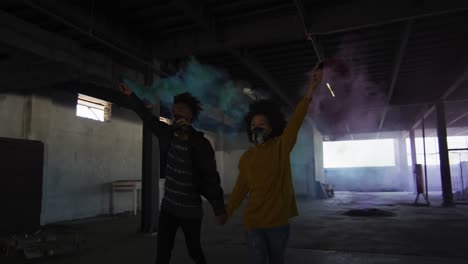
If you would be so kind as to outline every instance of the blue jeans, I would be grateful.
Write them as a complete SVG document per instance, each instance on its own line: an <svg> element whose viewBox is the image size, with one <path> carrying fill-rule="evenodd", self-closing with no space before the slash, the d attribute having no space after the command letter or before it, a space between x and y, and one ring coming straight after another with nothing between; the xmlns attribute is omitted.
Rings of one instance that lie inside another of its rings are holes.
<svg viewBox="0 0 468 264"><path fill-rule="evenodd" d="M247 245L248 253L248 257L252 264L283 264L290 231L290 224L282 226L271 228L260 228L252 229L246 232Z"/></svg>

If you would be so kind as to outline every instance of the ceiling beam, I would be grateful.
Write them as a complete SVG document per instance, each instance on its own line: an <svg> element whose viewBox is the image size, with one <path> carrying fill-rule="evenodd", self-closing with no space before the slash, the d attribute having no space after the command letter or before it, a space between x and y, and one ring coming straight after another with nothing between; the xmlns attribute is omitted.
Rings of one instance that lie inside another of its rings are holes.
<svg viewBox="0 0 468 264"><path fill-rule="evenodd" d="M82 10L57 1L45 0L39 4L34 1L28 0L21 1L33 10L47 16L51 19L69 28L85 38L91 39L106 49L116 54L124 56L128 61L135 62L142 67L139 71L144 71L149 68L159 75L167 75L157 67L155 67L154 62L148 52L153 45L147 43L149 42L139 35L131 34L123 29L123 25L119 28L115 28L115 20L111 26L110 22L102 17L98 17L91 13L91 15ZM79 46L84 43L75 43ZM61 34L57 33L58 37ZM64 37L69 39L69 36Z"/></svg>
<svg viewBox="0 0 468 264"><path fill-rule="evenodd" d="M142 51L143 39L138 35L132 34L130 31L124 30L125 26L123 23L116 26L117 21L110 21L101 16L98 16L91 11L91 4L89 12L85 10L66 4L65 1L45 0L38 1L28 0L20 1L36 11L48 16L52 20L71 28L96 40L100 39L119 47L124 50L137 56L141 56L145 55Z"/></svg>
<svg viewBox="0 0 468 264"><path fill-rule="evenodd" d="M465 69L459 77L453 83L449 88L441 97L438 101L444 101L465 82L468 80L468 69ZM429 105L427 110L424 113L420 114L415 123L412 127L412 129L416 129L421 124L421 120L424 118L425 119L435 111L435 103L434 103L430 105Z"/></svg>
<svg viewBox="0 0 468 264"><path fill-rule="evenodd" d="M178 9L182 10L185 16L189 18L201 28L206 31L215 36L216 36L216 24L214 18L210 17L206 14L205 14L203 6L200 5L196 6L193 5L193 1L183 0L172 0L172 2Z"/></svg>
<svg viewBox="0 0 468 264"><path fill-rule="evenodd" d="M35 72L27 71L20 71L10 72L10 75L4 80L8 85L4 85L2 89L8 89L14 91L19 89L36 88L52 85L56 88L64 89L70 92L79 92L108 101L118 103L123 103L118 93L112 85L116 74L115 67L122 67L122 71L126 70L124 66L115 64L111 58L81 48L80 44L75 41L61 37L15 17L0 10L0 35L2 35L0 43L8 46L46 59L53 66L38 68ZM233 127L232 118L226 116L218 109L212 107L207 112L208 117ZM83 79L90 79L97 80L105 85L98 85L88 82L84 82ZM34 80L34 82L26 82L26 80ZM23 78L30 75L31 78ZM85 76L80 76L81 72Z"/></svg>
<svg viewBox="0 0 468 264"><path fill-rule="evenodd" d="M319 61L323 61L324 59L324 50L319 44L317 40L316 36L312 36L309 29L309 25L312 25L312 19L311 19L309 14L306 9L302 0L293 0L295 6L297 11L297 13L301 22L304 33L304 37L310 41L313 47L318 60Z"/></svg>
<svg viewBox="0 0 468 264"><path fill-rule="evenodd" d="M166 11L172 8L171 2L167 3L162 3L158 4L153 2L152 1L150 6L146 6L132 10L129 12L131 16L130 20L134 19L138 21L148 20L152 20L155 15L159 15L163 12L161 11Z"/></svg>
<svg viewBox="0 0 468 264"><path fill-rule="evenodd" d="M450 122L447 123L447 127L449 127L454 124L460 120L461 120L467 116L468 116L468 112L464 112L466 113L463 113L450 121Z"/></svg>
<svg viewBox="0 0 468 264"><path fill-rule="evenodd" d="M295 14L286 13L275 17L247 20L245 22L228 24L219 30L223 35L223 42L213 41L213 36L206 32L188 31L158 39L155 44L156 57L163 59L206 54L219 52L227 48L234 49L300 40L304 40L304 31ZM464 11L468 10L468 3L461 1L440 1L430 0L425 2L426 8L413 7L412 1L384 1L372 2L370 8L362 8L354 3L348 3L328 8L321 8L316 10L308 16L314 19L308 27L309 33L316 35L333 34L367 28L378 27L383 25L403 22L412 19L417 19Z"/></svg>
<svg viewBox="0 0 468 264"><path fill-rule="evenodd" d="M332 5L326 8L318 10L311 15L313 20L309 27L310 33L321 35L326 34L335 34L364 29L380 27L380 26L403 22L412 19L416 20L440 15L444 15L468 10L468 4L463 1L442 2L437 0L417 1L408 1L400 0L388 2L368 1L354 1L338 6ZM366 8L361 8L364 4Z"/></svg>
<svg viewBox="0 0 468 264"><path fill-rule="evenodd" d="M82 73L98 76L104 79L112 81L112 61L97 53L82 49L79 44L74 41L61 37L15 17L5 12L0 11L0 34L2 37L0 43L44 58L56 62L74 67L77 74Z"/></svg>
<svg viewBox="0 0 468 264"><path fill-rule="evenodd" d="M230 52L234 57L238 59L240 63L244 65L252 74L262 80L273 92L279 96L289 108L294 109L293 106L286 95L283 92L279 84L269 72L263 66L258 60L251 55L244 51L236 50L230 50ZM214 28L214 21L212 18L208 17L201 12L202 8L195 9L185 0L172 0L178 7L183 9L185 14L187 15L198 24L202 26L210 34L216 37L216 31ZM219 38L215 38L215 42L220 42Z"/></svg>
<svg viewBox="0 0 468 264"><path fill-rule="evenodd" d="M275 12L275 10L278 14L280 11L288 10L287 11L293 6L289 3L270 3L267 7L258 9L254 8L248 11L245 11L241 13L235 13L225 16L220 17L220 21L224 22L232 20L238 20L245 17L249 17L263 15L271 12Z"/></svg>
<svg viewBox="0 0 468 264"><path fill-rule="evenodd" d="M387 115L389 105L393 96L396 85L398 78L402 62L405 55L406 49L408 45L409 40L413 23L412 19L405 23L406 24L401 36L400 44L396 53L394 64L392 72L391 80L386 99L386 106L383 111L379 126L379 132L381 131L385 122Z"/></svg>
<svg viewBox="0 0 468 264"><path fill-rule="evenodd" d="M284 70L293 69L299 71L305 69L310 70L313 66L314 68L314 64L310 62L306 63L296 64L288 65L270 66L267 67L269 71L283 72Z"/></svg>

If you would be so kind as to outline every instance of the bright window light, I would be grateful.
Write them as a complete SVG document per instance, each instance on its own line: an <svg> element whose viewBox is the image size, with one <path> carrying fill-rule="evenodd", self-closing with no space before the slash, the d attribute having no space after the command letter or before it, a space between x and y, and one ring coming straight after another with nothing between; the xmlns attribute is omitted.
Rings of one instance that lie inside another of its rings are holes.
<svg viewBox="0 0 468 264"><path fill-rule="evenodd" d="M438 137L425 137L426 153L426 164L430 166L438 166L440 162L438 143ZM468 148L468 137L464 136L453 136L447 137L448 149L459 149ZM468 160L468 151L449 151L450 165L457 165L460 161L464 161ZM424 149L423 138L419 137L420 138L415 138L416 156L416 160L418 164L424 164ZM412 165L411 158L411 153L410 140L408 137L406 140L407 157L408 165L410 166Z"/></svg>
<svg viewBox="0 0 468 264"><path fill-rule="evenodd" d="M76 116L91 119L102 122L109 121L110 119L111 108L111 104L105 101L95 98L84 95L79 94L77 103L76 112Z"/></svg>
<svg viewBox="0 0 468 264"><path fill-rule="evenodd" d="M395 166L394 139L382 139L380 140L361 140L345 141L325 142L323 143L324 163L324 168L342 168L365 167L386 167Z"/></svg>

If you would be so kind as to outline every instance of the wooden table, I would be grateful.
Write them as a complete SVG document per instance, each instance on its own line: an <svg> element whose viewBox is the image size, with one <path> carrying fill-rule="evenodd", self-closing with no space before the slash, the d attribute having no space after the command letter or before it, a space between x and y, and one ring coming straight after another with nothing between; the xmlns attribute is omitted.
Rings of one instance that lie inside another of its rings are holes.
<svg viewBox="0 0 468 264"><path fill-rule="evenodd" d="M137 215L138 201L138 191L142 191L141 190L142 185L140 180L118 180L120 181L115 181L111 183L111 195L110 210L110 214L113 215L115 214L114 207L115 209L115 192L133 192L133 205L132 212L133 210L133 215Z"/></svg>

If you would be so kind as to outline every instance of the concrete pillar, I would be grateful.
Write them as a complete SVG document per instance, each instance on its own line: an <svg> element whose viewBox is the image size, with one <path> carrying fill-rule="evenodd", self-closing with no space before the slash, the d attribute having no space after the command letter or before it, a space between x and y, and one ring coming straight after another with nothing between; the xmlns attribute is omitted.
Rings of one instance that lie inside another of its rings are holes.
<svg viewBox="0 0 468 264"><path fill-rule="evenodd" d="M454 205L452 189L450 169L448 148L447 137L447 132L445 110L445 106L443 102L438 102L436 106L437 120L437 131L439 151L440 165L441 177L443 196L443 206L450 206Z"/></svg>
<svg viewBox="0 0 468 264"><path fill-rule="evenodd" d="M429 205L429 199L428 180L427 163L426 141L425 119L423 115L421 122L422 130L423 145L424 161L424 176L425 190L426 200Z"/></svg>
<svg viewBox="0 0 468 264"><path fill-rule="evenodd" d="M159 180L160 176L159 155L159 150L158 139L153 134L150 128L151 124L143 122L143 138L142 142L143 146L142 165L142 187L141 202L142 206L141 223L141 231L144 233L152 233L157 231L159 211ZM149 68L145 75L145 85L151 85L153 81L153 75ZM153 107L153 115L159 117L159 102Z"/></svg>
<svg viewBox="0 0 468 264"><path fill-rule="evenodd" d="M399 149L395 153L396 162L397 166L399 169L400 182L405 191L411 190L411 186L408 186L408 175L412 175L409 169L408 165L407 156L406 143L404 135L403 134L396 140L395 144L397 145L395 149Z"/></svg>
<svg viewBox="0 0 468 264"><path fill-rule="evenodd" d="M310 177L311 183L310 181L309 187L310 197L313 199L319 198L321 194L318 189L318 184L323 183L328 183L325 178L324 172L323 155L323 136L315 125L310 125L311 129L313 133L313 148L314 152L312 157L312 161L311 165L307 168L309 173L308 174Z"/></svg>
<svg viewBox="0 0 468 264"><path fill-rule="evenodd" d="M157 137L153 135L152 138L152 164L151 169L152 167L151 174L151 203L150 208L151 222L152 226L151 227L152 232L157 232L159 216L160 194L160 190L159 186L160 180L160 160L159 145L159 141ZM159 111L160 107L159 99L153 109L153 115L159 117L160 115Z"/></svg>
<svg viewBox="0 0 468 264"><path fill-rule="evenodd" d="M416 170L417 158L416 148L415 137L415 130L413 129L412 128L409 132L410 140L410 144L411 156L412 164L411 177L413 186L413 190L417 191L416 190L416 175L414 174L415 168Z"/></svg>

